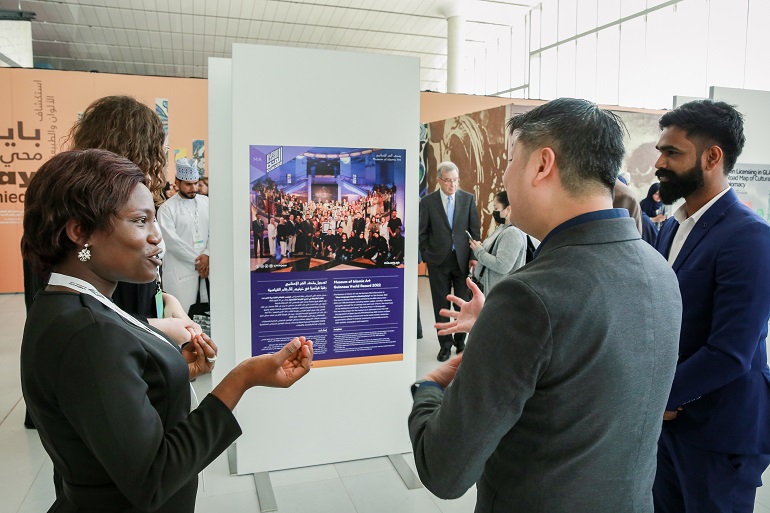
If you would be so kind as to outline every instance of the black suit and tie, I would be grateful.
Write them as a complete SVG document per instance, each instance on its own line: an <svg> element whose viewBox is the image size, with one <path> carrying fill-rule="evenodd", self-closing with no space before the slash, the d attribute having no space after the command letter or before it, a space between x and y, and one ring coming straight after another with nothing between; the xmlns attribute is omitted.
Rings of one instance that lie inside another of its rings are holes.
<svg viewBox="0 0 770 513"><path fill-rule="evenodd" d="M456 296L468 299L468 290L465 280L468 275L471 253L466 232L469 231L474 240L480 240L480 223L475 198L472 194L459 190L452 195L453 213L451 225L447 215L447 209L442 192L438 190L420 199L419 250L428 267L435 322L449 322L448 318L441 317L438 312L443 308L449 309L450 304L446 297L453 289ZM442 350L451 349L453 343L461 350L464 346L465 334L456 334L454 340L451 335L439 336L439 340Z"/></svg>
<svg viewBox="0 0 770 513"><path fill-rule="evenodd" d="M260 256L264 256L265 253L264 248L264 236L265 226L262 220L258 217L252 221L252 228L254 243L254 257ZM257 247L259 247L259 254L257 251Z"/></svg>

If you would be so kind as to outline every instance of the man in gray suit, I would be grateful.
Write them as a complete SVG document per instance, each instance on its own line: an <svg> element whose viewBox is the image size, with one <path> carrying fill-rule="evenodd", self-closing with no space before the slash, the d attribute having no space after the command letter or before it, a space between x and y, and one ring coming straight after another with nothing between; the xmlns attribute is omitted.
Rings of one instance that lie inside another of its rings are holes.
<svg viewBox="0 0 770 513"><path fill-rule="evenodd" d="M448 319L440 315L439 311L450 306L447 296L453 289L456 296L465 297L469 294L465 279L475 266L476 261L469 247L468 232L475 241L479 239L480 223L475 198L472 194L459 190L459 174L457 166L451 162L443 162L438 165L437 174L439 189L421 198L419 213L419 247L423 260L427 263L435 321L445 323ZM454 335L439 335L440 350L437 357L438 361L445 361L449 358L453 343L458 354L465 349L465 333L458 333Z"/></svg>
<svg viewBox="0 0 770 513"><path fill-rule="evenodd" d="M558 99L510 120L509 163L502 180L510 198L512 223L542 242L533 261L497 283L486 299L478 293L469 303L454 297L460 312L443 312L455 319L439 327L446 333L470 330L473 340L462 356L454 358L413 385L414 405L408 422L419 476L428 489L441 498L459 498L475 481L478 489L476 512L653 513L652 488L656 464L656 446L677 360L681 299L676 278L664 259L643 241L626 209L612 209L612 189L624 155L622 122L613 114L583 100Z"/></svg>

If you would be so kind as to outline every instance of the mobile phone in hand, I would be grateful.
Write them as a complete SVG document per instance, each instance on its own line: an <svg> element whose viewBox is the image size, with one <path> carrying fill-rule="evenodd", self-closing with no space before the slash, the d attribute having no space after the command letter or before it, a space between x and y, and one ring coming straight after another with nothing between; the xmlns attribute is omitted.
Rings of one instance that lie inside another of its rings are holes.
<svg viewBox="0 0 770 513"><path fill-rule="evenodd" d="M469 240L473 240L473 238L469 232L470 231L465 230L465 232Z"/></svg>

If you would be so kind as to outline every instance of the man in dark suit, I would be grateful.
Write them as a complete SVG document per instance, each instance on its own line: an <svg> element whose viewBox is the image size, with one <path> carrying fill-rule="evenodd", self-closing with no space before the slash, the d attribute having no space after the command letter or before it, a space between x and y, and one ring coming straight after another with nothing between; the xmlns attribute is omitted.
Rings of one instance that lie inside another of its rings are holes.
<svg viewBox="0 0 770 513"><path fill-rule="evenodd" d="M311 244L313 236L315 230L309 216L306 216L303 221L301 215L300 217L301 221L298 227L298 231L303 234L303 242L300 247L300 251L305 255L309 255L312 250L312 244Z"/></svg>
<svg viewBox="0 0 770 513"><path fill-rule="evenodd" d="M258 215L252 222L251 226L253 235L254 245L254 259L258 256L263 257L265 256L264 245L264 235L265 227L264 223ZM257 253L257 248L259 245L259 253Z"/></svg>
<svg viewBox="0 0 770 513"><path fill-rule="evenodd" d="M439 189L421 198L419 213L419 246L423 259L427 263L435 322L444 322L448 319L440 315L440 310L449 308L450 304L446 298L454 288L454 296L466 298L468 294L466 279L477 262L469 248L467 231L474 240L479 240L480 224L475 197L471 194L458 189L459 173L457 166L451 162L443 162L438 165L437 174ZM458 333L453 337L449 335L439 335L440 349L437 358L440 362L449 359L453 343L458 354L465 349L465 333ZM393 211L393 216L397 216L397 212Z"/></svg>
<svg viewBox="0 0 770 513"><path fill-rule="evenodd" d="M476 513L504 512L519 513L653 513L652 489L661 419L674 374L681 316L681 300L674 273L661 256L642 239L626 209L612 209L612 191L624 154L622 123L616 115L584 100L558 99L511 120L507 168L502 179L512 207L508 220L542 242L533 261L499 281L485 299L476 286L472 301L454 300L461 310L450 314L456 320L441 326L443 332L470 331L472 341L464 352L429 374L413 386L414 404L408 424L421 483L444 500L461 496L475 481L477 485Z"/></svg>
<svg viewBox="0 0 770 513"><path fill-rule="evenodd" d="M352 227L352 232L357 238L358 234L359 234L364 232L366 227L366 222L361 213L360 212L356 212L353 222Z"/></svg>
<svg viewBox="0 0 770 513"><path fill-rule="evenodd" d="M761 476L770 461L770 370L767 363L766 340L770 307L770 225L742 203L729 185L728 176L744 146L742 114L726 103L704 100L687 103L660 118L661 135L657 148L661 154L656 163L660 198L667 205L682 197L686 202L661 226L657 246L676 272L683 299L683 317L677 369L666 408L659 447L657 475L654 490L656 512L753 512L756 488L761 485Z"/></svg>

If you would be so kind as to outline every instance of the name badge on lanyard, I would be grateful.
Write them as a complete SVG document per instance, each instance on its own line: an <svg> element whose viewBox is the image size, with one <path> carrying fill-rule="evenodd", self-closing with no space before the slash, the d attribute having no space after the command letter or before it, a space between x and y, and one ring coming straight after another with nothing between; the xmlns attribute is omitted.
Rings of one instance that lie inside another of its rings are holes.
<svg viewBox="0 0 770 513"><path fill-rule="evenodd" d="M196 230L193 235L193 245L194 249L199 250L201 250L205 248L205 241L203 235L197 230Z"/></svg>

